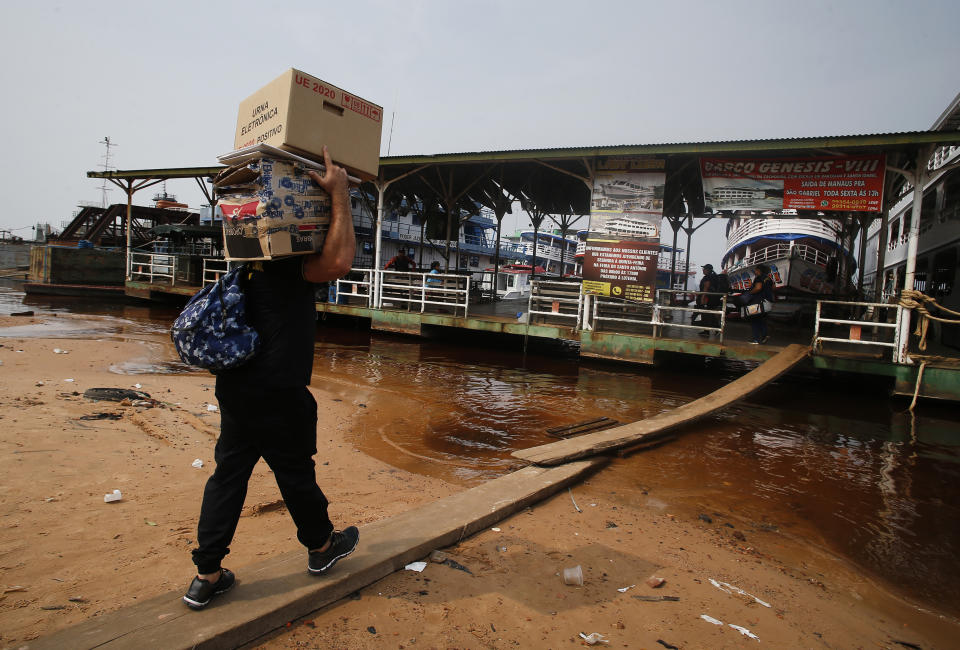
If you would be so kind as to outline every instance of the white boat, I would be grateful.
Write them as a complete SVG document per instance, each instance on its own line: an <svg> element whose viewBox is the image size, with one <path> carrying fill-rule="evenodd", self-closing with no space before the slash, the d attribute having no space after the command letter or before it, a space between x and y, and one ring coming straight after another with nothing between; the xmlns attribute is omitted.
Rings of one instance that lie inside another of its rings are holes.
<svg viewBox="0 0 960 650"><path fill-rule="evenodd" d="M500 268L497 280L497 295L499 300L525 299L529 297L532 265L527 264L509 264ZM540 277L546 272L543 266L537 266L537 273ZM493 268L491 267L485 270L492 277Z"/></svg>
<svg viewBox="0 0 960 650"><path fill-rule="evenodd" d="M800 295L816 295L833 294L841 281L837 271L842 267L852 274L855 264L852 254L841 245L841 223L831 219L796 218L796 211L781 210L758 213L738 213L728 219L726 230L727 246L721 263L722 271L727 274L733 291L748 290L752 283L755 268L762 263L769 267L778 293ZM844 264L839 263L841 255L846 258Z"/></svg>

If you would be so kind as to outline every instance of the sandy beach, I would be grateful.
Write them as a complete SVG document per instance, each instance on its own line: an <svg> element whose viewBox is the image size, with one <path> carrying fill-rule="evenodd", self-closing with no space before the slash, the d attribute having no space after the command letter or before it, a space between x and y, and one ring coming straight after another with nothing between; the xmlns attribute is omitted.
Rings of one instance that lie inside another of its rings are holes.
<svg viewBox="0 0 960 650"><path fill-rule="evenodd" d="M398 572L261 640L264 648L444 648L569 647L587 644L581 635L602 634L612 647L651 648L802 647L864 648L949 647L960 631L953 619L906 602L835 556L728 512L673 509L653 489L623 488L610 468L577 485L445 551L459 567L429 562L423 572ZM0 338L0 587L0 647L8 648L90 618L187 585L194 569L190 559L202 487L210 473L219 420L210 374L119 374L110 368L123 360L170 362L173 348L159 337L134 340ZM338 378L315 377L312 387L319 405L317 473L336 525L366 524L462 490L465 486L396 467L359 451L352 442L367 429L381 427L398 416L391 394L357 388ZM256 468L232 551L223 563L237 573L242 590L243 567L272 554L298 549L295 532L268 468L262 463ZM138 385L153 401L141 405L84 399L83 392L94 387L133 388ZM584 586L566 586L559 573L578 564L583 570ZM0 317L0 328L40 323L39 319ZM104 493L121 490L122 500L104 504ZM665 580L659 588L646 584L651 576Z"/></svg>

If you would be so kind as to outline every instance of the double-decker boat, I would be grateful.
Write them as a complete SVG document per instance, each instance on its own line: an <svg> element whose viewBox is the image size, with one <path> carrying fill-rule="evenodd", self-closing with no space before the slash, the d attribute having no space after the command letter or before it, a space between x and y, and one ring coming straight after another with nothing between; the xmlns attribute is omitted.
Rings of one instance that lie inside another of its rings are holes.
<svg viewBox="0 0 960 650"><path fill-rule="evenodd" d="M778 293L786 295L822 295L835 293L842 279L839 274L841 268L852 274L856 263L850 251L843 247L842 224L834 219L797 218L796 211L782 210L757 213L738 212L728 220L726 229L727 247L720 266L728 276L732 290L741 291L750 289L756 267L762 264L769 267Z"/></svg>

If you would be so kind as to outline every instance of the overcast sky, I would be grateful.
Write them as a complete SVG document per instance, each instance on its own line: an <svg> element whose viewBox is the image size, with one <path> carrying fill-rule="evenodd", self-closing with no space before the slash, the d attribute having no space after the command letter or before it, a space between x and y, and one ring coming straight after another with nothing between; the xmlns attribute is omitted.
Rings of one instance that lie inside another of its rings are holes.
<svg viewBox="0 0 960 650"><path fill-rule="evenodd" d="M100 203L99 182L84 175L102 165L104 136L116 143L110 166L123 169L216 165L216 156L231 150L239 102L291 66L385 106L381 153L387 153L391 115L395 117L390 154L405 154L897 132L927 129L960 89L960 1L705 1L703 2L436 1L258 2L235 1L5 2L0 37L4 99L0 106L7 150L1 164L5 204L0 229L19 229L44 221L59 229L82 201ZM193 180L169 182L167 190L195 208L203 202ZM717 236L707 235L693 246L694 260L718 262ZM137 195L137 203L149 204L156 187ZM114 189L108 200L124 203L123 192Z"/></svg>

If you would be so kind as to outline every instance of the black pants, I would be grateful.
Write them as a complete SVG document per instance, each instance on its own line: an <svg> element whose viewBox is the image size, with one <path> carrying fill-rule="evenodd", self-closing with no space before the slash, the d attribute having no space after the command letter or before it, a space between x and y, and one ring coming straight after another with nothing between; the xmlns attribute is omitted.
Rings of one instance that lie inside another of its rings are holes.
<svg viewBox="0 0 960 650"><path fill-rule="evenodd" d="M286 506L297 528L297 539L308 549L322 547L334 529L327 514L328 502L316 481L313 455L317 453L316 443L317 403L306 387L261 391L227 388L218 381L216 393L221 413L221 432L215 448L216 469L205 486L198 528L198 548L193 550L193 560L201 574L216 572L232 541L246 496L248 481L254 467L262 456L273 472Z"/></svg>

